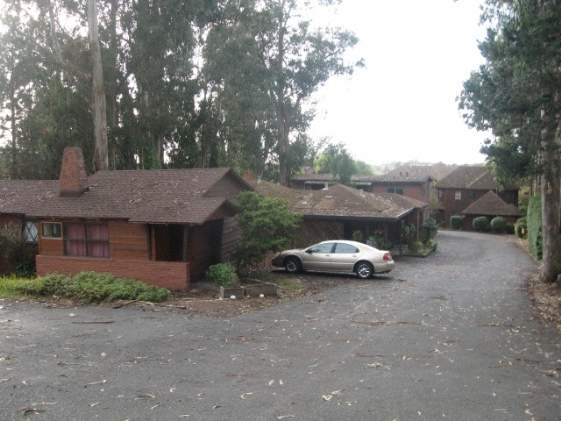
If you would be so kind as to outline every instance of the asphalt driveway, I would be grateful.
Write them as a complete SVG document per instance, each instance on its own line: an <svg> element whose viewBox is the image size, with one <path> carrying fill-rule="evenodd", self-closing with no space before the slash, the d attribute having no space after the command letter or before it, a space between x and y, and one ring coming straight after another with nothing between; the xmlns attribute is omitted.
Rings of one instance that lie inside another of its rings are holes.
<svg viewBox="0 0 561 421"><path fill-rule="evenodd" d="M97 307L49 309L40 304L0 301L0 421L29 419L44 420L301 420L483 420L561 420L561 345L554 328L543 325L524 291L524 280L537 266L509 237L470 233L438 232L439 250L426 258L401 258L391 274L366 281L348 277L343 285L303 299L227 319L205 317L157 307L152 312L131 308L110 309Z"/></svg>

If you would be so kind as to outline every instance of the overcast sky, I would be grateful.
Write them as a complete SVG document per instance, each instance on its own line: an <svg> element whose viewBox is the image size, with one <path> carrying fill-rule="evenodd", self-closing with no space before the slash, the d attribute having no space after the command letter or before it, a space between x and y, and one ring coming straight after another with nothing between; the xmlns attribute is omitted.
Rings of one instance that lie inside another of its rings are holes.
<svg viewBox="0 0 561 421"><path fill-rule="evenodd" d="M462 90L462 84L483 61L476 42L484 39L486 28L479 26L480 0L354 0L345 0L337 7L336 24L354 31L360 41L349 56L353 59L363 57L367 68L357 70L351 77L334 77L317 94L317 115L310 133L315 140L328 135L333 143L344 143L353 157L371 164L380 164L398 161L443 162L447 164L472 164L485 162L479 150L487 135L468 128L462 120L455 100ZM325 17L332 17L334 8Z"/></svg>

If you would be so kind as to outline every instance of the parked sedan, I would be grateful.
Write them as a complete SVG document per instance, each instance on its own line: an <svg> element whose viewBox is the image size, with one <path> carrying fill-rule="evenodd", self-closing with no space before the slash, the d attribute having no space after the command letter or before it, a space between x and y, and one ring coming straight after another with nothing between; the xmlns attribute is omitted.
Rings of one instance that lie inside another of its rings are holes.
<svg viewBox="0 0 561 421"><path fill-rule="evenodd" d="M309 271L355 273L360 279L369 279L373 274L388 273L394 268L394 262L390 252L377 249L369 245L353 241L343 240L333 240L321 242L303 249L284 250L273 257L272 264L276 267L284 267L287 272L296 273L304 270Z"/></svg>

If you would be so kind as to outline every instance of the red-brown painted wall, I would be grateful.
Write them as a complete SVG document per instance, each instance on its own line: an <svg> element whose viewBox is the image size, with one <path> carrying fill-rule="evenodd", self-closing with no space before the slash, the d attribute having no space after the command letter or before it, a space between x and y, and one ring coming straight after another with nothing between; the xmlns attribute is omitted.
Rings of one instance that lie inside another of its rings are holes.
<svg viewBox="0 0 561 421"><path fill-rule="evenodd" d="M102 273L109 273L116 277L122 278L135 279L144 282L148 284L166 288L177 291L184 291L188 290L190 285L189 268L189 264L181 262L150 261L134 260L120 260L66 257L39 255L36 257L37 273L38 276L44 276L50 273L55 272L67 275L74 275L82 271L92 271Z"/></svg>
<svg viewBox="0 0 561 421"><path fill-rule="evenodd" d="M441 194L440 201L444 210L443 215L443 222L445 222L446 226L450 226L450 217L453 215L463 215L463 211L469 206L478 200L490 190L447 189L446 189L441 189ZM509 190L502 192L498 192L499 197L506 202L518 206L518 192L513 190ZM467 229L471 229L471 221L465 221L464 227ZM461 192L461 200L456 200L455 195L457 191Z"/></svg>
<svg viewBox="0 0 561 421"><path fill-rule="evenodd" d="M427 203L429 202L429 186L424 184L413 184L409 185L405 184L388 184L386 185L373 185L370 190L371 193L387 193L388 187L395 187L403 189L403 196L411 198Z"/></svg>

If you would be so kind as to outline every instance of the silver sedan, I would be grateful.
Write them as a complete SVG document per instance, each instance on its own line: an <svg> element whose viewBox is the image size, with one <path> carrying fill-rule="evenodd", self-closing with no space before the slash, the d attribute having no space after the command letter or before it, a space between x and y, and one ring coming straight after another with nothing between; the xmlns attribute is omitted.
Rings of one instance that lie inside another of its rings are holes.
<svg viewBox="0 0 561 421"><path fill-rule="evenodd" d="M369 279L373 274L388 273L394 268L394 262L390 252L377 249L366 244L347 240L329 240L301 249L284 250L273 257L272 264L276 267L284 267L287 272L296 273L304 270L309 271L355 273L360 279Z"/></svg>

